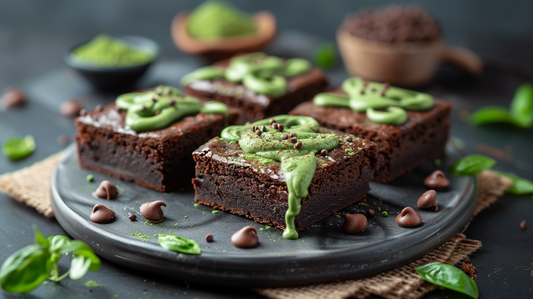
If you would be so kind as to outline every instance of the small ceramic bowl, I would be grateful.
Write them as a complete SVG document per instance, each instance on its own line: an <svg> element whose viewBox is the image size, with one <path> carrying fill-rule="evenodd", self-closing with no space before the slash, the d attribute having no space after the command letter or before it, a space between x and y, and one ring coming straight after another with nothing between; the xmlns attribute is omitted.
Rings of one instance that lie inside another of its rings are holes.
<svg viewBox="0 0 533 299"><path fill-rule="evenodd" d="M128 67L106 67L96 66L79 61L73 58L72 50L88 42L79 43L70 48L64 56L65 62L71 67L77 71L94 87L99 90L114 90L125 89L128 87L133 87L136 82L144 75L153 62L157 59L159 52L159 47L155 42L147 38L136 36L118 36L116 37L128 43L132 46L138 49L149 53L153 58L148 62L140 65Z"/></svg>
<svg viewBox="0 0 533 299"><path fill-rule="evenodd" d="M171 31L172 37L177 47L182 51L188 54L200 56L207 60L208 62L212 62L231 57L239 53L243 53L260 51L263 48L274 38L276 31L276 21L274 16L269 12L264 11L256 13L253 17L258 29L257 34L251 35L204 40L191 37L186 30L186 24L189 16L189 12L181 12L172 20Z"/></svg>

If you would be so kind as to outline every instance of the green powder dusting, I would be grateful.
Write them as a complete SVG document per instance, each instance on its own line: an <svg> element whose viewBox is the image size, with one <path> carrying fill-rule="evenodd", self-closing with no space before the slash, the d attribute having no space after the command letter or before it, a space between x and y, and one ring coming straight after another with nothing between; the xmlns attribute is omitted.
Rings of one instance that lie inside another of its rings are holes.
<svg viewBox="0 0 533 299"><path fill-rule="evenodd" d="M383 211L382 214L383 217L388 217L388 212L387 211Z"/></svg>
<svg viewBox="0 0 533 299"><path fill-rule="evenodd" d="M80 62L95 66L106 67L130 67L144 64L153 59L153 55L138 49L123 41L105 34L100 34L89 42L76 48L72 52L72 58Z"/></svg>
<svg viewBox="0 0 533 299"><path fill-rule="evenodd" d="M197 207L201 204L198 203L195 203L194 206Z"/></svg>
<svg viewBox="0 0 533 299"><path fill-rule="evenodd" d="M187 22L186 27L187 30L190 35L197 38L216 38L238 36L256 33L257 29L252 17L240 11L231 4L219 1L207 1L196 8L190 15Z"/></svg>
<svg viewBox="0 0 533 299"><path fill-rule="evenodd" d="M139 232L135 232L137 233L133 234L144 242L148 241L150 240L150 236L144 235Z"/></svg>
<svg viewBox="0 0 533 299"><path fill-rule="evenodd" d="M217 210L213 210L212 213L213 214L219 213L221 211Z"/></svg>
<svg viewBox="0 0 533 299"><path fill-rule="evenodd" d="M91 280L90 280L86 282L85 285L89 287L100 287L103 286L95 281Z"/></svg>

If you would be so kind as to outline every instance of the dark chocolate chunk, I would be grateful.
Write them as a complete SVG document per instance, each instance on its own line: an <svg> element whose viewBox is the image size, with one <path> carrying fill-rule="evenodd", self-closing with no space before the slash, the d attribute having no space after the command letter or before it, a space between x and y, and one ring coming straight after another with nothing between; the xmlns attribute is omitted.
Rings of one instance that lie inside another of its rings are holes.
<svg viewBox="0 0 533 299"><path fill-rule="evenodd" d="M345 139L347 142L352 142L353 140L352 136L346 136Z"/></svg>
<svg viewBox="0 0 533 299"><path fill-rule="evenodd" d="M434 190L429 190L420 196L417 202L417 206L422 209L427 209L433 207L434 207L436 212L439 209L436 202L437 194L438 193Z"/></svg>
<svg viewBox="0 0 533 299"><path fill-rule="evenodd" d="M256 127L258 126L252 126L251 129L251 131L256 132L258 128Z"/></svg>
<svg viewBox="0 0 533 299"><path fill-rule="evenodd" d="M297 149L299 149L303 147L303 143L300 141L299 141L293 146Z"/></svg>
<svg viewBox="0 0 533 299"><path fill-rule="evenodd" d="M287 140L288 139L288 135L286 134L282 134L281 136L281 140Z"/></svg>
<svg viewBox="0 0 533 299"><path fill-rule="evenodd" d="M231 238L231 242L237 247L242 248L250 248L255 247L257 246L259 242L256 228L252 226L246 226L234 233Z"/></svg>
<svg viewBox="0 0 533 299"><path fill-rule="evenodd" d="M322 156L326 156L328 153L329 152L325 149L322 149L320 152L320 153Z"/></svg>
<svg viewBox="0 0 533 299"><path fill-rule="evenodd" d="M167 207L166 203L162 201L158 200L160 201L147 202L143 203L140 208L140 211L143 217L144 217L148 220L153 223L158 223L162 222L164 215L163 211L161 207L162 206L163 206Z"/></svg>
<svg viewBox="0 0 533 299"><path fill-rule="evenodd" d="M95 195L100 198L113 199L117 198L118 194L118 190L115 184L112 183L106 180L105 180L100 183L99 187L95 190Z"/></svg>
<svg viewBox="0 0 533 299"><path fill-rule="evenodd" d="M209 234L205 236L205 238L207 242L213 242L213 235Z"/></svg>
<svg viewBox="0 0 533 299"><path fill-rule="evenodd" d="M277 122L273 119L269 119L269 123L271 126L274 122L275 123Z"/></svg>
<svg viewBox="0 0 533 299"><path fill-rule="evenodd" d="M76 117L80 114L81 110L85 107L78 101L73 99L71 100L66 101L61 105L60 110L61 114L68 117Z"/></svg>
<svg viewBox="0 0 533 299"><path fill-rule="evenodd" d="M8 108L25 105L24 104L26 103L26 98L24 93L20 89L13 87L8 87L4 92L0 100L0 108Z"/></svg>
<svg viewBox="0 0 533 299"><path fill-rule="evenodd" d="M297 137L297 134L295 132L291 132L290 135L291 138L296 137Z"/></svg>
<svg viewBox="0 0 533 299"><path fill-rule="evenodd" d="M290 139L291 144L292 143L296 143L297 142L297 138L295 137L291 138Z"/></svg>
<svg viewBox="0 0 533 299"><path fill-rule="evenodd" d="M262 125L260 129L261 129L262 132L266 132L267 130L266 126Z"/></svg>
<svg viewBox="0 0 533 299"><path fill-rule="evenodd" d="M255 133L259 136L261 136L261 131L258 129L256 129Z"/></svg>
<svg viewBox="0 0 533 299"><path fill-rule="evenodd" d="M354 234L365 231L367 223L367 219L364 215L360 214L344 214L345 222L344 220L343 227L342 227L344 232L348 234Z"/></svg>
<svg viewBox="0 0 533 299"><path fill-rule="evenodd" d="M278 124L277 123L273 123L272 125L271 123L271 127L276 130L278 129Z"/></svg>
<svg viewBox="0 0 533 299"><path fill-rule="evenodd" d="M366 211L366 215L370 217L373 217L375 215L375 211L372 209L367 209Z"/></svg>
<svg viewBox="0 0 533 299"><path fill-rule="evenodd" d="M405 227L413 227L418 225L422 222L422 218L421 217L414 209L410 207L405 207L401 212L396 218L396 221L398 225Z"/></svg>
<svg viewBox="0 0 533 299"><path fill-rule="evenodd" d="M57 139L58 144L64 146L68 144L69 142L69 137L67 135L61 134L63 135L59 135Z"/></svg>
<svg viewBox="0 0 533 299"><path fill-rule="evenodd" d="M278 124L278 129L281 133L283 131L285 127L284 124Z"/></svg>
<svg viewBox="0 0 533 299"><path fill-rule="evenodd" d="M137 216L135 214L131 213L130 213L128 217L131 221L135 221L137 218Z"/></svg>
<svg viewBox="0 0 533 299"><path fill-rule="evenodd" d="M437 170L430 174L424 181L424 183L427 187L437 189L441 189L445 188L449 186L449 181L445 176L443 172L439 170Z"/></svg>
<svg viewBox="0 0 533 299"><path fill-rule="evenodd" d="M114 219L115 217L115 213L113 210L102 204L96 204L93 208L92 212L90 216L90 220L96 223L103 223L108 222Z"/></svg>

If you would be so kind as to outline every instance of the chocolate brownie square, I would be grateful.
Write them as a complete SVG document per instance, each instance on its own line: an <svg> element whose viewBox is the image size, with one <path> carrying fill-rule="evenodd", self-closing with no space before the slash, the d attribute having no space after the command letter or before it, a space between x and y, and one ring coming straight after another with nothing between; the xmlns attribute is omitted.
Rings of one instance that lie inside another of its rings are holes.
<svg viewBox="0 0 533 299"><path fill-rule="evenodd" d="M272 118L275 121L264 120L243 126L230 126L222 132L221 138L214 138L193 153L196 164L196 177L193 182L196 191L195 201L208 206L252 219L257 222L277 227L285 230L284 237L294 239L299 231L328 216L358 201L365 201L366 195L370 189L369 183L377 166L377 146L372 142L337 131L318 127L318 123L312 118L283 115Z"/></svg>
<svg viewBox="0 0 533 299"><path fill-rule="evenodd" d="M428 161L435 159L444 153L446 141L448 140L450 126L448 122L452 105L444 100L431 99L431 103L419 103L418 107L411 102L411 106L407 105L408 101L403 102L406 108L394 107L393 110L383 111L387 105L371 110L371 119L377 114L378 118L385 115L403 111L396 120L391 120L397 124L389 124L370 119L363 102L352 104L352 109L341 102L350 100L346 97L346 88L350 92L349 84L345 83L342 88L337 88L332 92L342 97L335 97L334 102L339 101L334 105L326 105L323 97L329 93L317 95L314 100L302 104L293 109L289 114L309 116L315 118L323 126L377 142L378 148L379 166L375 175L374 180L379 182L388 183ZM385 90L384 99L398 102L402 101L402 95L410 99L429 99L429 95L393 88L387 85L366 82L362 92L369 96L378 96L369 99L370 104L381 100L379 94ZM350 93L350 98L361 94L362 84L356 91ZM360 107L362 111L352 110Z"/></svg>
<svg viewBox="0 0 533 299"><path fill-rule="evenodd" d="M239 108L242 112L238 124L255 121L276 115L286 113L299 104L311 98L316 94L325 90L329 84L323 72L318 68L314 67L306 60L298 58L286 60L261 53L251 53L224 60L216 63L212 66L203 67L185 76L182 80L183 87L186 94L204 100L214 100L222 102L231 107Z"/></svg>
<svg viewBox="0 0 533 299"><path fill-rule="evenodd" d="M168 95L154 94L155 89L131 94L135 96L144 96L148 98L148 103L141 101L136 104L134 99L132 109L120 109L116 103L111 103L102 109L92 111L76 119L77 133L75 140L77 147L79 165L84 168L138 184L161 192L176 190L190 183L190 179L194 177L194 163L191 154L194 150L213 137L219 135L227 122L226 114L206 113L195 113L191 111L185 116L172 120L173 113L190 108L181 106L183 98L177 93ZM146 116L142 120L154 121L150 117L161 115L156 121L170 122L169 125L158 123L152 128L153 122L128 125L128 115L135 106ZM150 108L161 108L150 113ZM199 100L187 99L193 104ZM165 107L169 102L171 108ZM139 107L143 102L147 105ZM139 130L132 130L132 126Z"/></svg>

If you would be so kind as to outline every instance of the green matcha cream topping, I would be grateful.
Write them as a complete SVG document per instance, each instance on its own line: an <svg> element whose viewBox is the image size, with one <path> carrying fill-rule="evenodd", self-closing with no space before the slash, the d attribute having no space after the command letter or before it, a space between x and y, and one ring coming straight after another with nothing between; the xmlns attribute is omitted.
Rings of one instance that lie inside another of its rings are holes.
<svg viewBox="0 0 533 299"><path fill-rule="evenodd" d="M147 63L153 59L153 55L145 51L137 49L126 42L105 34L100 34L89 42L74 49L71 56L75 60L82 63L103 67L129 67L141 65Z"/></svg>
<svg viewBox="0 0 533 299"><path fill-rule="evenodd" d="M214 39L218 38L239 36L257 33L257 27L254 22L253 18L237 9L230 4L218 1L207 1L196 8L189 16L186 26L187 32L193 37L201 39Z"/></svg>

